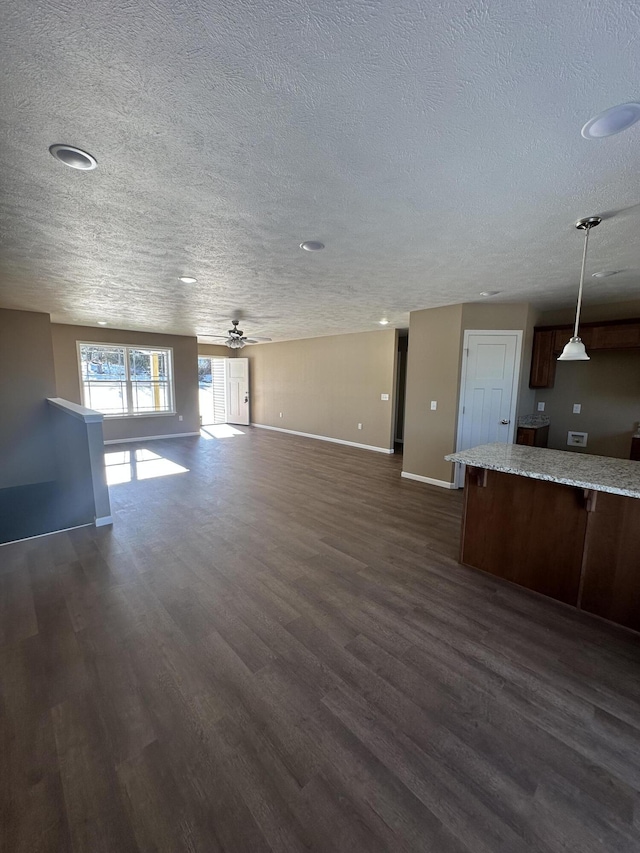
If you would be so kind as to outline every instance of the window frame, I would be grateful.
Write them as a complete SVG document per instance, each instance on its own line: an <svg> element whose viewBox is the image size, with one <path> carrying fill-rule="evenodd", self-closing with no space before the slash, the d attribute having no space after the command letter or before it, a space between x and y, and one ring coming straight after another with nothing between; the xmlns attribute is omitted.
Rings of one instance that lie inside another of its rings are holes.
<svg viewBox="0 0 640 853"><path fill-rule="evenodd" d="M171 417L177 414L175 402L175 381L173 347L138 344L130 344L115 342L87 341L77 340L76 345L76 350L80 391L82 404L88 408L85 396L85 381L83 373L81 347L86 346L91 347L118 348L124 350L124 357L125 377L124 381L127 412L122 414L103 414L104 419L128 419L152 417ZM130 351L137 350L165 353L167 361L168 374L167 387L170 409L166 411L152 412L133 412L133 405L134 397L133 390L134 386L130 373Z"/></svg>

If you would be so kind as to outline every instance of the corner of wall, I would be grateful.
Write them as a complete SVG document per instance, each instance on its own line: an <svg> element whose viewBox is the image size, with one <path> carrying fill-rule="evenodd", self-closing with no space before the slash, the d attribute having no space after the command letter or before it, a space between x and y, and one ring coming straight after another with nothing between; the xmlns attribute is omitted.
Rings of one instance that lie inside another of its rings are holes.
<svg viewBox="0 0 640 853"><path fill-rule="evenodd" d="M454 483L454 466L443 458L454 450L456 438L463 323L463 305L458 304L440 308L428 309L410 313L403 469L405 475L410 474L427 482ZM431 409L431 401L435 401L437 408Z"/></svg>

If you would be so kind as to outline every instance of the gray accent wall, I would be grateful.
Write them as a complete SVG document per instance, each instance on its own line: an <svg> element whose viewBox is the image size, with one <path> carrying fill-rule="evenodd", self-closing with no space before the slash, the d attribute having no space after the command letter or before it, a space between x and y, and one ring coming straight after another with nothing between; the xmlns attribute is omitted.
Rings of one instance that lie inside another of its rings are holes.
<svg viewBox="0 0 640 853"><path fill-rule="evenodd" d="M55 395L55 379L49 314L0 308L0 489L28 485L55 480L56 466L46 398Z"/></svg>

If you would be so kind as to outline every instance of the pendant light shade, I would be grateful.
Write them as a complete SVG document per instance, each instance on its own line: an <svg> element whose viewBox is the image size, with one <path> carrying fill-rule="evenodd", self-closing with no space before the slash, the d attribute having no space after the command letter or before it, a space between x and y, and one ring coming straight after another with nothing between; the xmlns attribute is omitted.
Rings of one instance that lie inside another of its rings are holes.
<svg viewBox="0 0 640 853"><path fill-rule="evenodd" d="M585 238L578 296L574 329L574 334L566 345L557 360L570 361L585 361L590 359L586 352L585 346L578 334L585 273L588 243L589 233L592 228L600 224L602 217L594 216L581 219L575 224L576 229L585 231Z"/></svg>
<svg viewBox="0 0 640 853"><path fill-rule="evenodd" d="M586 352L585 346L580 337L572 337L569 342L565 346L563 351L557 360L576 361L590 360L590 358Z"/></svg>

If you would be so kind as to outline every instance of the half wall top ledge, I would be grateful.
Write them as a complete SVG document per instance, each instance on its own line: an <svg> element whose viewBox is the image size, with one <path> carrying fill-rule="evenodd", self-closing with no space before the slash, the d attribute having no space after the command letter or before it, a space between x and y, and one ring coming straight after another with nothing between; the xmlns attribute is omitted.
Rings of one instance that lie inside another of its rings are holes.
<svg viewBox="0 0 640 853"><path fill-rule="evenodd" d="M87 423L92 423L101 422L105 419L103 414L94 410L61 398L57 397L55 398L47 398L47 402L51 405L63 411L69 415Z"/></svg>

